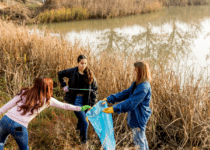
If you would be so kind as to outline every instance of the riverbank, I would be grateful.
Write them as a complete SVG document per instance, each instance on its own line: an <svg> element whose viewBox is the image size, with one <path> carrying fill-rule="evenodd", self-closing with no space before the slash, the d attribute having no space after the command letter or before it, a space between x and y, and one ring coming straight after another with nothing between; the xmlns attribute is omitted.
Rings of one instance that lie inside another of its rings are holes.
<svg viewBox="0 0 210 150"><path fill-rule="evenodd" d="M50 22L58 22L75 20L94 19L105 19L117 17L122 17L132 15L138 15L138 14L154 12L159 10L162 8L162 4L160 1L156 0L141 0L143 1L131 0L133 1L128 0L120 1L122 0L117 1L109 0L101 0L100 2L96 1L64 1L60 1L60 3L56 2L52 0L44 4L43 8L47 8L47 10L39 14L38 19L41 23Z"/></svg>
<svg viewBox="0 0 210 150"><path fill-rule="evenodd" d="M28 2L24 3L21 1L12 0L8 1L4 0L4 2L0 2L0 19L6 21L12 21L12 22L20 25L31 24L35 24L37 21L37 15L41 12L41 8L43 4L42 3L38 1L28 0L26 1Z"/></svg>
<svg viewBox="0 0 210 150"><path fill-rule="evenodd" d="M0 3L2 7L0 7L0 15L2 20L8 21L12 21L19 24L35 24L39 23L60 22L77 20L92 19L104 19L134 15L142 14L147 13L151 13L159 10L165 7L175 6L198 5L203 5L207 4L207 0L182 0L178 1L170 0L131 0L133 1L127 0L122 1L120 0L116 1L108 0L102 0L98 1L94 0L87 1L81 0L74 0L70 1L62 0L56 1L58 0L49 0L43 4L39 1L35 1L29 0L24 3L21 1L17 1L11 0L9 3L5 1Z"/></svg>
<svg viewBox="0 0 210 150"><path fill-rule="evenodd" d="M53 37L47 32L41 36L35 32L31 33L27 27L19 26L13 24L0 21L0 56L3 56L0 60L0 96L1 106L13 97L23 87L31 86L35 77L42 75L53 78L54 84L54 97L63 102L63 93L58 81L57 72L64 69L73 67L77 65L76 59L79 54L85 54L88 58L88 62L96 77L99 87L99 100L111 94L119 92L129 87L134 78L131 73L132 65L136 60L134 57L121 54L112 54L105 52L101 53L100 56L94 56L90 49L79 46L79 43L72 44L63 39ZM148 60L151 67L153 81L151 84L153 93L152 96L151 108L153 112L148 123L146 132L149 143L150 149L173 150L198 147L202 149L208 149L209 144L210 134L208 130L210 109L209 108L209 87L206 83L207 79L202 77L198 79L195 78L191 68L173 69L174 64L172 60L168 63L163 64L161 58L155 62ZM41 113L29 126L29 146L35 149L62 149L81 148L79 139L75 133L76 119L72 112L51 108ZM133 147L131 130L127 125L126 114L117 115L113 113L114 128L117 150L125 148L130 149ZM100 149L101 145L97 136L92 127L88 129L89 149ZM6 143L6 147L10 149L17 147L14 141ZM180 77L182 72L185 72L184 82ZM122 62L124 62L124 68L122 68Z"/></svg>

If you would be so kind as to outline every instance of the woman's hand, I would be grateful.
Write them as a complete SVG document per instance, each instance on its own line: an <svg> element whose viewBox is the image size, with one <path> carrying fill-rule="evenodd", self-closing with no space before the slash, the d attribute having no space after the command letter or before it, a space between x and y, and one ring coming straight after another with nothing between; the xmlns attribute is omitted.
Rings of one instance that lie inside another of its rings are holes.
<svg viewBox="0 0 210 150"><path fill-rule="evenodd" d="M63 87L64 92L68 92L69 90L68 91L68 86L64 86L66 87Z"/></svg>
<svg viewBox="0 0 210 150"><path fill-rule="evenodd" d="M105 98L101 101L107 101L107 98Z"/></svg>
<svg viewBox="0 0 210 150"><path fill-rule="evenodd" d="M114 113L113 107L107 107L109 108L105 108L102 112L107 113Z"/></svg>
<svg viewBox="0 0 210 150"><path fill-rule="evenodd" d="M81 111L84 111L88 109L91 109L91 106L87 105L85 105L81 107Z"/></svg>

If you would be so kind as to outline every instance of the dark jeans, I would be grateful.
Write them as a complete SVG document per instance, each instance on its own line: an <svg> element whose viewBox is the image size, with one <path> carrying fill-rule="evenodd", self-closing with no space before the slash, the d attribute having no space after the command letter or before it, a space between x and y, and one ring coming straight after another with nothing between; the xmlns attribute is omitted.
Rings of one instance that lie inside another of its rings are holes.
<svg viewBox="0 0 210 150"><path fill-rule="evenodd" d="M81 111L77 112L79 111L74 111L75 114L78 119L77 128L77 130L80 130L80 135L82 142L82 143L86 143L87 139L88 121L87 123L86 118L86 112L88 111L83 112L85 111ZM74 105L77 106L82 106L83 104L83 97L81 96L77 96L75 100L75 101Z"/></svg>
<svg viewBox="0 0 210 150"><path fill-rule="evenodd" d="M3 150L4 146L5 143L9 134L11 134L14 138L16 141L18 145L20 150L29 150L28 143L28 132L27 128L20 124L12 120L7 116L5 114L0 121L0 150Z"/></svg>

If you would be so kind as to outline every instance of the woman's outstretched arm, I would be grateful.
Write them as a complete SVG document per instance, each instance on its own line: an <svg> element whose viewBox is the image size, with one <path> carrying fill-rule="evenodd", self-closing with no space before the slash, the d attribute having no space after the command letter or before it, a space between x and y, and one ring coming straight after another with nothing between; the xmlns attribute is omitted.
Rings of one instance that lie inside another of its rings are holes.
<svg viewBox="0 0 210 150"><path fill-rule="evenodd" d="M8 102L2 107L0 109L0 115L6 112L10 109L16 105L16 104L20 99L20 95L16 95L13 99Z"/></svg>
<svg viewBox="0 0 210 150"><path fill-rule="evenodd" d="M81 111L81 107L80 106L76 106L69 104L61 102L52 97L51 96L50 102L50 106L51 106L63 109L68 110L77 111Z"/></svg>

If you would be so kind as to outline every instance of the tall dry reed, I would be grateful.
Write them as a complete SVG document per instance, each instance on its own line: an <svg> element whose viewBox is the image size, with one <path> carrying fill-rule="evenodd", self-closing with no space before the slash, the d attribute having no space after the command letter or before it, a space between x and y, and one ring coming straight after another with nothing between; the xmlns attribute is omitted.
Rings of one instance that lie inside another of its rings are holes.
<svg viewBox="0 0 210 150"><path fill-rule="evenodd" d="M70 1L66 0L50 0L44 4L43 7L46 11L46 9L50 9L56 10L54 9L73 8L81 8L86 9L89 14L89 18L103 18L118 17L130 15L134 14L138 14L142 13L151 12L158 10L162 7L160 2L157 0L114 0L116 1L110 0L74 0ZM47 12L48 11L44 12L47 13Z"/></svg>
<svg viewBox="0 0 210 150"><path fill-rule="evenodd" d="M34 78L40 75L52 77L54 82L54 96L62 101L63 94L62 89L60 89L57 75L58 71L76 66L77 64L76 60L79 54L83 54L87 55L89 65L96 77L99 89L99 100L111 94L119 92L129 87L133 79L132 70L135 59L131 57L126 57L122 54L112 54L104 52L99 56L94 56L89 48L80 47L78 42L73 45L62 38L52 37L47 31L42 35L37 34L36 32L32 33L25 27L21 27L0 21L0 91L0 101L4 103L14 96L24 86L31 86ZM204 84L205 78L196 79L190 70L175 70L172 66L159 63L154 64L150 62L152 72L153 80L151 84L152 88L152 97L151 106L153 113L148 123L146 132L149 145L151 149L183 149L187 147L199 147L203 149L208 148L210 136L209 125L209 87ZM81 149L88 149L81 146L75 130L76 120L72 112L51 108L43 112L32 121L29 127L29 145L35 149L68 149L77 147ZM126 114L113 114L114 128L117 149L120 149L133 147L131 130L127 125ZM100 148L100 143L98 137L91 126L88 132L89 140L89 149ZM189 73L184 77L185 83L179 72L184 71ZM12 145L8 143L7 147L16 147L13 141Z"/></svg>
<svg viewBox="0 0 210 150"><path fill-rule="evenodd" d="M44 4L43 8L48 9L59 9L64 7L65 8L86 8L89 13L90 13L90 18L91 16L94 18L101 17L99 18L115 17L124 16L133 14L137 14L155 11L161 9L162 5L167 6L176 6L197 5L202 5L207 4L208 0L114 0L116 1L110 0L70 0L72 1L64 0L49 0Z"/></svg>
<svg viewBox="0 0 210 150"><path fill-rule="evenodd" d="M179 6L194 5L204 5L208 3L208 0L159 0L163 5L168 6Z"/></svg>

